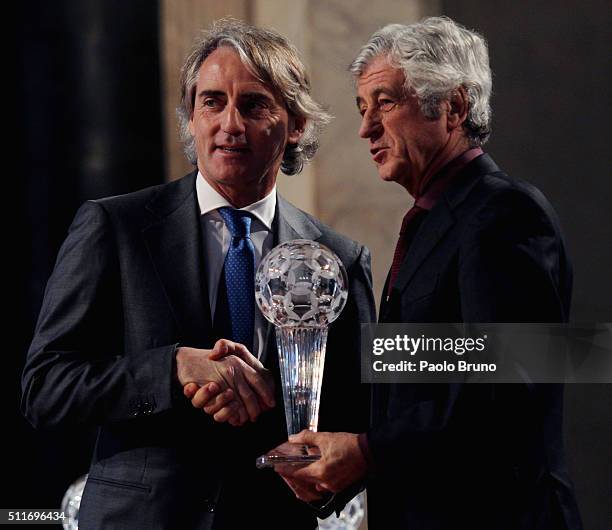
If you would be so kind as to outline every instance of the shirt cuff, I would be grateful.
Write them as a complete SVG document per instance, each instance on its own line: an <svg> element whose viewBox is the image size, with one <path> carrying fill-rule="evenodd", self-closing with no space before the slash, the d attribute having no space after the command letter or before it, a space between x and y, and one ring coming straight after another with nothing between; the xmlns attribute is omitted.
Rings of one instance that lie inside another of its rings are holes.
<svg viewBox="0 0 612 530"><path fill-rule="evenodd" d="M171 387L172 401L175 406L185 400L185 397L183 393L183 388L178 380L177 369L176 355L181 345L180 343L176 343L174 347L173 361L172 365L171 382Z"/></svg>

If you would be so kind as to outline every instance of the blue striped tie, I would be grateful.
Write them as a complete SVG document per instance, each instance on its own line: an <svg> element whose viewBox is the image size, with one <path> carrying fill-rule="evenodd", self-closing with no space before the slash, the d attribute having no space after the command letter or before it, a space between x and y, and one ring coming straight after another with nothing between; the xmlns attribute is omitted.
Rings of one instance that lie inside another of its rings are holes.
<svg viewBox="0 0 612 530"><path fill-rule="evenodd" d="M232 236L224 266L224 272L231 331L231 340L244 344L252 352L254 329L254 307L255 303L254 290L255 260L254 245L250 238L250 231L252 218L249 213L231 208L223 207L218 210Z"/></svg>

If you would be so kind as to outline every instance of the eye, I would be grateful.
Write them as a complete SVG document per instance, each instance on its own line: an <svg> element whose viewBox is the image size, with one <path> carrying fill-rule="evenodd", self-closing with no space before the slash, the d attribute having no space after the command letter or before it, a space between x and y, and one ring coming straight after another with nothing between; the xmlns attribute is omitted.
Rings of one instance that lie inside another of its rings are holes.
<svg viewBox="0 0 612 530"><path fill-rule="evenodd" d="M390 111L394 107L396 103L394 100L387 98L380 98L378 101L378 105L381 111L385 112Z"/></svg>
<svg viewBox="0 0 612 530"><path fill-rule="evenodd" d="M257 116L265 113L269 109L269 105L265 100L257 98L253 98L244 102L243 110L246 114L253 115Z"/></svg>
<svg viewBox="0 0 612 530"><path fill-rule="evenodd" d="M219 102L214 98L205 98L202 102L202 107L206 108L207 109L214 109L218 108L219 104Z"/></svg>

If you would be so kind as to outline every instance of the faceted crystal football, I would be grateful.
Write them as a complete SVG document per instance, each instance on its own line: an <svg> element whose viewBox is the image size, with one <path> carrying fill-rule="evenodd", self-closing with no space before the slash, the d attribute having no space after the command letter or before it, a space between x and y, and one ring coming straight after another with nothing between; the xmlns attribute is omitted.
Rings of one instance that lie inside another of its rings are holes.
<svg viewBox="0 0 612 530"><path fill-rule="evenodd" d="M337 318L345 305L348 293L348 283L345 269L339 258L325 246L313 241L299 239L279 244L262 259L256 275L255 286L256 300L265 318L277 326L293 326L312 327L327 326Z"/></svg>

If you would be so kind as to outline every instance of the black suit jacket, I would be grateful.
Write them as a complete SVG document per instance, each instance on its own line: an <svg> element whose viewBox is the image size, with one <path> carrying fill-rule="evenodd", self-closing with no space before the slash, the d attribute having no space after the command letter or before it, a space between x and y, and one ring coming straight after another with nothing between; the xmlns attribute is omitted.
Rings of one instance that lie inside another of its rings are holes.
<svg viewBox="0 0 612 530"><path fill-rule="evenodd" d="M417 530L450 529L579 529L581 525L564 460L562 444L562 387L558 385L480 384L398 384L373 387L373 425L367 435L376 469L367 488L370 526L373 530L391 528ZM380 322L566 322L570 307L572 274L556 215L542 194L531 185L502 173L487 154L468 163L422 223L410 247L388 300L382 299Z"/></svg>
<svg viewBox="0 0 612 530"><path fill-rule="evenodd" d="M23 375L23 411L36 428L76 424L101 426L79 515L81 529L180 529L288 528L315 528L314 510L297 500L275 472L255 469L255 458L283 441L287 437L272 325L269 330L263 362L276 374L277 407L241 429L217 423L201 411L193 409L172 378L176 344L209 349L219 337L213 333L204 273L206 266L195 189L196 172L178 181L122 196L86 202L77 213L46 289L45 297ZM298 238L313 239L331 248L345 264L350 282L349 300L340 318L330 326L320 412L320 429L356 431L367 426L368 397L359 381L359 324L374 319L368 249L334 232L279 197L274 224L275 243Z"/></svg>

